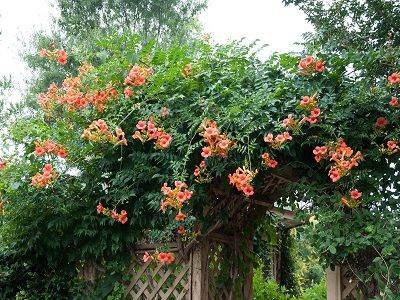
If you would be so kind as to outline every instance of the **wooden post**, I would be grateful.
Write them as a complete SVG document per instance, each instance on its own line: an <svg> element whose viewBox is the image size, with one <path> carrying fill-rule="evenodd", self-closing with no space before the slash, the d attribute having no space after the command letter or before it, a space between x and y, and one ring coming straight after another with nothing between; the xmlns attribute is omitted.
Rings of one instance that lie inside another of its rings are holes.
<svg viewBox="0 0 400 300"><path fill-rule="evenodd" d="M249 271L245 276L244 280L244 284L243 289L244 295L243 295L245 300L249 300L253 299L253 266L252 263Z"/></svg>
<svg viewBox="0 0 400 300"><path fill-rule="evenodd" d="M281 253L282 255L281 248L281 241L282 243L281 234L281 228L277 227L278 245L272 249L272 254L271 265L272 275L275 281L280 285L281 283Z"/></svg>
<svg viewBox="0 0 400 300"><path fill-rule="evenodd" d="M207 264L208 250L208 241L204 241L196 246L192 251L192 256L191 279L191 300L208 300L208 268Z"/></svg>
<svg viewBox="0 0 400 300"><path fill-rule="evenodd" d="M326 269L326 273L327 293L327 300L342 300L342 291L341 276L340 267L335 265L335 269L333 271L329 268Z"/></svg>
<svg viewBox="0 0 400 300"><path fill-rule="evenodd" d="M253 299L253 281L254 269L254 265L247 257L247 262L250 266L249 271L245 277L246 278L244 288L244 295L245 299L249 299L249 300ZM254 248L253 240L252 240L248 242L248 247L253 254ZM252 236L254 237L254 232L252 232Z"/></svg>

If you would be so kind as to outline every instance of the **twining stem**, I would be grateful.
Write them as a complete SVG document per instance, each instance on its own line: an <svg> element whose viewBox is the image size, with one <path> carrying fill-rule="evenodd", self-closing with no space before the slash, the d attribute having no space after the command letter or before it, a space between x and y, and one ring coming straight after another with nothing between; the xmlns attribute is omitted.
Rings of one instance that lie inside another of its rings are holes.
<svg viewBox="0 0 400 300"><path fill-rule="evenodd" d="M383 295L383 299L386 299L386 289L388 286L390 282L390 270L386 262L386 261L379 251L378 251L374 245L372 245L372 246L378 254L384 263L386 267L387 271L387 277L385 277L382 273L382 276L386 281L385 287Z"/></svg>

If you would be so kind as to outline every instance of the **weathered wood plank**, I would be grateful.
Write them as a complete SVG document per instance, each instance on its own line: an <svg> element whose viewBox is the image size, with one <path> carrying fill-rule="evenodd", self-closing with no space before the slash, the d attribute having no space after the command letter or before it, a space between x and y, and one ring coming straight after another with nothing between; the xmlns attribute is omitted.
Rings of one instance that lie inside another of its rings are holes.
<svg viewBox="0 0 400 300"><path fill-rule="evenodd" d="M344 299L352 293L356 287L358 283L358 280L355 280L353 281L347 285L345 289L342 292L342 299Z"/></svg>
<svg viewBox="0 0 400 300"><path fill-rule="evenodd" d="M193 251L192 278L192 287L191 300L208 300L208 290L209 286L208 279L208 271L209 273L208 264L208 257L209 243L207 239L204 242L196 246Z"/></svg>
<svg viewBox="0 0 400 300"><path fill-rule="evenodd" d="M340 267L336 266L334 271L330 270L330 268L326 269L327 293L327 300L342 300L342 293L341 276Z"/></svg>

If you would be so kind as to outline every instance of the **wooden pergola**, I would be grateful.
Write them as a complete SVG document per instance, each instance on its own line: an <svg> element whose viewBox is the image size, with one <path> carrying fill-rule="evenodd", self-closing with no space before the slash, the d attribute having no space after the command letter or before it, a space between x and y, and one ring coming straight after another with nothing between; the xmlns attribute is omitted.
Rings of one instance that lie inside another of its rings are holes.
<svg viewBox="0 0 400 300"><path fill-rule="evenodd" d="M197 300L253 299L252 290L253 267L250 256L243 249L244 244L251 252L253 245L254 226L248 225L253 220L258 220L265 215L266 211L282 217L283 226L289 228L304 225L305 221L296 221L292 211L275 207L274 203L282 194L283 187L291 181L279 175L271 175L266 177L264 183L257 192L258 198L243 200L243 196L236 194L227 194L214 185L210 197L215 199L214 204L204 209L204 215L217 222L208 225L200 241L192 241L185 245L177 234L176 241L166 244L152 244L144 243L135 245L132 254L132 264L129 269L132 279L125 283L127 290L124 298L133 300L144 299L149 300L158 299L162 300L173 299ZM335 271L327 270L328 300L341 300L353 295L357 285L357 281L352 281L342 267L337 267ZM143 264L141 257L144 252L154 253L159 247L166 247L175 254L176 259L175 264L168 266L149 261ZM273 275L277 276L279 267L279 253L273 256L272 265ZM246 228L246 234L242 231Z"/></svg>

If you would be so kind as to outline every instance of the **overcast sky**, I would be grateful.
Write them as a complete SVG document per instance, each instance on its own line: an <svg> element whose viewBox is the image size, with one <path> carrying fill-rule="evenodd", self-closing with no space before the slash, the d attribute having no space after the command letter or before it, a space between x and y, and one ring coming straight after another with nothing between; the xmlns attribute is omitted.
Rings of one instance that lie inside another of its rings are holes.
<svg viewBox="0 0 400 300"><path fill-rule="evenodd" d="M302 34L313 29L305 20L305 15L294 6L285 7L280 0L248 0L244 1L236 0L209 0L208 9L201 14L200 20L203 25L205 32L210 32L217 42L223 42L229 39L240 39L244 37L250 42L259 39L264 43L269 44L269 51L287 52L299 49L292 45L296 42L300 42L302 38Z"/></svg>
<svg viewBox="0 0 400 300"><path fill-rule="evenodd" d="M221 43L230 39L246 38L250 42L258 38L262 42L270 45L267 51L270 53L274 51L285 52L299 49L293 46L293 43L301 41L301 34L311 30L311 26L305 21L305 17L295 6L284 7L280 0L209 0L208 9L201 14L200 19L206 33L211 33L213 40ZM0 37L0 75L11 75L16 87L22 86L22 81L29 71L19 58L18 53L22 48L22 41L27 41L33 32L39 30L49 31L52 25L52 17L58 12L51 4L52 0L0 0L0 29L2 33ZM18 93L14 93L13 98L20 97Z"/></svg>

